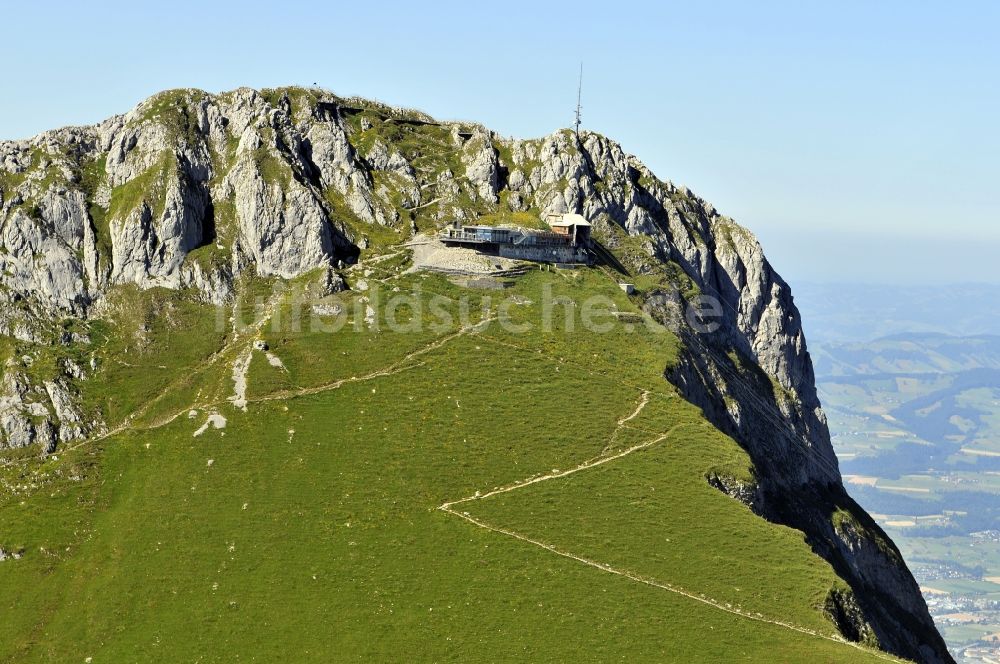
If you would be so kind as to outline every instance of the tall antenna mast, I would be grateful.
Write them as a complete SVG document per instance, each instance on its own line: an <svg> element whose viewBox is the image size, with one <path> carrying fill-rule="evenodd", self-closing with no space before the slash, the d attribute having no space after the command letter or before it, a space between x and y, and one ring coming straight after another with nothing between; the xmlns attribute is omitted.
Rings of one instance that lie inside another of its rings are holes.
<svg viewBox="0 0 1000 664"><path fill-rule="evenodd" d="M579 140L579 130L581 122L582 100L582 87L583 65L581 61L578 89L578 98L575 116L575 134Z"/></svg>

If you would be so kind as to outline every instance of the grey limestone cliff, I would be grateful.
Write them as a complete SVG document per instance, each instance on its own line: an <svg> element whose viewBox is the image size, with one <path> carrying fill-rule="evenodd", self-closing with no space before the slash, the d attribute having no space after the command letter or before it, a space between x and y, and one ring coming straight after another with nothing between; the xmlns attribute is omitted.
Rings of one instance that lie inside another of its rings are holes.
<svg viewBox="0 0 1000 664"><path fill-rule="evenodd" d="M403 234L485 214L580 212L593 221L597 238L632 272L668 274L672 280L648 298L647 309L673 328L685 342L679 362L665 369L665 377L749 452L757 472L756 484L736 486L729 478L705 478L767 518L800 529L851 588L831 593L827 609L846 637L870 642L901 656L927 662L951 661L915 584L891 541L845 492L819 401L799 315L787 283L771 268L754 236L688 190L659 178L616 143L598 134L561 131L537 140L506 139L474 123L439 123L423 114L315 90L238 90L220 95L187 89L160 94L98 125L54 130L29 140L0 143L0 334L30 343L48 343L55 318L92 316L110 289L118 285L196 290L207 302L225 303L244 273L291 278L319 269L332 274L385 228ZM9 362L0 385L0 446L41 445L45 450L101 427L83 417L68 382L86 373L85 367L65 366L63 379L33 384L26 357ZM719 314L709 330L691 324L682 313L701 295L716 298Z"/></svg>

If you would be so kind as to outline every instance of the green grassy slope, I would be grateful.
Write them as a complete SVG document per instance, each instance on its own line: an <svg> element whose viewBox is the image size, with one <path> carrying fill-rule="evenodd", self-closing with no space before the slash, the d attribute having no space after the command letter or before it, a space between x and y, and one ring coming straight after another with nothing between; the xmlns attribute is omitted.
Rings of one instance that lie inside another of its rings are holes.
<svg viewBox="0 0 1000 664"><path fill-rule="evenodd" d="M679 342L666 332L612 320L606 333L533 330L516 335L493 325L463 329L454 300L451 324L418 333L355 331L353 318L339 332L321 332L290 322L212 337L198 324L173 326L156 340L184 348L176 371L146 386L166 393L120 434L65 450L43 461L10 460L0 473L8 488L0 499L0 544L25 555L0 563L0 659L7 661L203 661L607 661L873 661L886 656L820 637L836 631L820 608L837 579L827 564L809 551L799 533L770 524L705 483L709 471L749 478L749 460L736 444L710 427L660 376ZM464 291L440 277L405 276L365 292L368 299L417 292L421 301L472 294L476 312L484 297L520 296L509 315L517 322L539 321L542 288L577 302L603 293L625 312L636 306L597 270L566 274L533 272L502 293ZM490 530L439 508L446 503L623 452L662 437L657 443L599 465L454 507L498 529ZM259 334L285 367L273 367L259 351L252 354L246 413L229 404L232 363ZM108 394L151 373L145 361L99 375ZM193 435L213 410L227 418L226 427ZM668 590L667 586L703 596L717 607ZM340 298L349 312L360 293ZM204 308L201 320L214 320L214 311Z"/></svg>

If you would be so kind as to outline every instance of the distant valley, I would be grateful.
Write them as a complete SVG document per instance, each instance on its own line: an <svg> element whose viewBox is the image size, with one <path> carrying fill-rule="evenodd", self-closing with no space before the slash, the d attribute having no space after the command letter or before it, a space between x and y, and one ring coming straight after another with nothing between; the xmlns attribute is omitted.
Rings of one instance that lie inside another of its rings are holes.
<svg viewBox="0 0 1000 664"><path fill-rule="evenodd" d="M985 286L920 290L853 286L831 287L811 286L799 300L810 337L820 396L828 416L834 444L849 491L895 539L919 582L940 630L963 662L982 662L1000 654L1000 412L1000 336L988 333L997 329L995 302L1000 301L1000 288ZM875 310L878 301L894 303L882 315ZM944 306L948 315L934 314L933 307Z"/></svg>

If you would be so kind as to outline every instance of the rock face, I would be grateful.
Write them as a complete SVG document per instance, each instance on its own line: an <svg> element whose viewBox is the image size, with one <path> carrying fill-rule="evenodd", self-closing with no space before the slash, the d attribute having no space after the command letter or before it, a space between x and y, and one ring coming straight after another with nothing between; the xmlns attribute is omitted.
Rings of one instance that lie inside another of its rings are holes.
<svg viewBox="0 0 1000 664"><path fill-rule="evenodd" d="M330 279L376 237L402 237L452 220L527 212L581 212L593 222L595 236L634 272L670 276L646 304L649 311L674 329L685 342L679 361L664 374L721 429L734 437L753 458L758 482L751 487L717 475L705 480L769 519L798 528L852 588L831 593L827 609L846 637L869 640L898 655L927 662L951 661L917 588L891 541L844 490L819 399L799 317L789 287L772 269L752 235L686 189L661 180L614 142L596 134L561 131L538 140L503 139L481 126L435 122L426 115L320 91L291 88L259 91L245 89L214 95L195 90L166 91L96 126L55 130L26 141L0 143L0 336L39 346L51 341L51 320L95 315L106 292L121 285L195 289L208 302L227 302L245 273L290 279L314 270L324 270ZM86 378L78 366L64 366L62 375L35 385L24 367L11 358L0 380L0 446L40 445L44 450L85 435L98 423L85 423L74 389ZM688 316L693 305L712 315Z"/></svg>
<svg viewBox="0 0 1000 664"><path fill-rule="evenodd" d="M49 405L40 397L44 392L36 393L24 375L12 372L5 372L0 387L0 442L5 447L17 448L37 444L44 454L53 451L56 445L58 432L51 416ZM57 397L64 415L73 418L73 422L68 422L64 440L75 440L78 436L78 432L72 425L80 421L68 394L60 393Z"/></svg>
<svg viewBox="0 0 1000 664"><path fill-rule="evenodd" d="M211 300L225 299L234 278L251 266L259 275L295 276L353 254L354 246L334 221L324 191L336 192L359 219L377 224L386 218L373 201L370 176L360 168L342 126L318 107L295 125L287 98L273 106L255 91L245 89L213 98L193 90L165 94L148 100L129 113L93 127L57 130L28 141L0 143L2 171L0 287L34 298L55 310L80 310L99 298L110 285L130 283L143 287L199 287ZM215 260L209 271L191 255L198 249Z"/></svg>
<svg viewBox="0 0 1000 664"><path fill-rule="evenodd" d="M578 210L597 223L596 231L609 247L618 244L621 231L644 238L644 251L629 261L633 270L653 272L667 262L678 265L699 297L686 297L677 291L656 293L647 304L649 311L671 326L685 342L679 362L665 373L689 400L701 407L710 420L741 443L752 458L759 478L757 487L736 486L725 478L707 478L714 486L742 501L767 518L802 530L817 553L826 558L851 588L854 594L830 599L845 637L871 640L890 652L919 661L947 662L952 660L930 617L918 587L890 539L846 493L816 390L812 365L790 288L769 265L753 235L683 188L658 180L646 167L604 137L588 134L579 143L565 133L546 138L540 145L516 145L513 165L541 162L527 177L511 175L510 186L543 210L557 212ZM687 318L670 313L700 305L712 315ZM834 514L849 514L851 528L836 527Z"/></svg>

